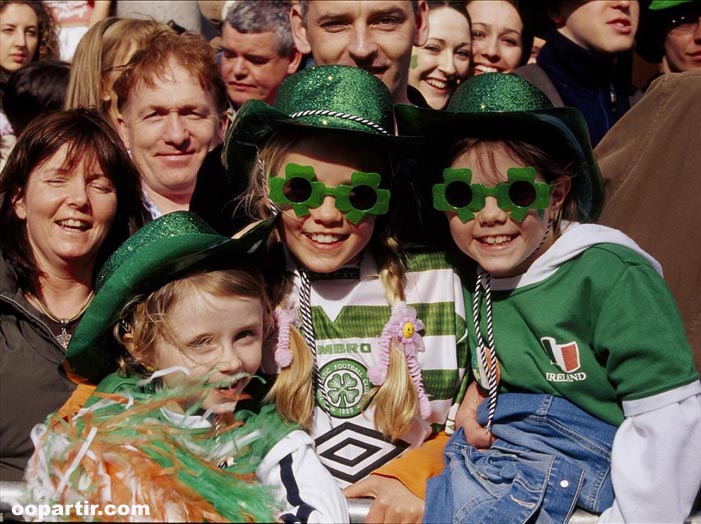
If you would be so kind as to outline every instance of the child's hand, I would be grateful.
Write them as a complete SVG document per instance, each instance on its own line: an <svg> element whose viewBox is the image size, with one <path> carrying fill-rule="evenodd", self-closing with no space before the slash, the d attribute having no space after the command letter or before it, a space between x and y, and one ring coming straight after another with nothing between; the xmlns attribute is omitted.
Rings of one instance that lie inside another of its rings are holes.
<svg viewBox="0 0 701 524"><path fill-rule="evenodd" d="M457 426L462 426L468 443L478 449L488 449L495 439L491 433L487 434L485 428L477 423L477 409L480 403L488 397L478 388L477 382L473 382L468 388L457 412L455 420Z"/></svg>
<svg viewBox="0 0 701 524"><path fill-rule="evenodd" d="M372 474L366 478L344 489L343 492L346 498L371 497L375 499L372 504L365 519L365 523L421 523L424 511L424 501L414 494L397 479Z"/></svg>

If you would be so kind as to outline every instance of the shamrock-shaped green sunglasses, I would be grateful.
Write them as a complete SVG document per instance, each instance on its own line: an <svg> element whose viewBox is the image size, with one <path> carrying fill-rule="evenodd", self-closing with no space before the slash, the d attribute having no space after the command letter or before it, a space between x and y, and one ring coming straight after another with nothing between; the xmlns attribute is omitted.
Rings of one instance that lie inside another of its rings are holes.
<svg viewBox="0 0 701 524"><path fill-rule="evenodd" d="M532 167L513 168L507 169L507 182L503 182L489 188L481 184L471 184L472 170L465 168L446 168L443 172L444 183L434 184L433 189L433 204L435 209L439 211L454 211L463 223L475 219L474 214L484 208L487 195L496 198L498 207L510 213L511 218L518 222L522 222L530 209L542 210L548 207L553 184L535 182L536 172Z"/></svg>
<svg viewBox="0 0 701 524"><path fill-rule="evenodd" d="M388 212L390 196L390 190L379 188L381 177L379 173L352 172L350 185L342 184L335 187L329 187L322 183L315 180L316 176L313 167L289 163L285 167L285 178L272 176L269 182L270 189L269 194L271 201L280 206L291 206L297 217L307 216L311 210L320 206L326 196L334 196L336 208L343 213L348 220L354 224L358 223L368 215L383 215Z"/></svg>

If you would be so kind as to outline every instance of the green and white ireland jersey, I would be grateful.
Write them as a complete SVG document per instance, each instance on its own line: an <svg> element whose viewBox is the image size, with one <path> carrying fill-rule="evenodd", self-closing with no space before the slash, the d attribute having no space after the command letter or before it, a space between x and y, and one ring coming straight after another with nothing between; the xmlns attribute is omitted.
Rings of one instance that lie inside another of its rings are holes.
<svg viewBox="0 0 701 524"><path fill-rule="evenodd" d="M492 280L491 292L495 347L500 369L502 392L529 392L550 394L567 399L591 414L611 424L619 425L624 417L623 405L627 402L650 398L698 380L691 353L677 309L670 291L659 273L659 265L621 232L597 224L567 224L563 234L522 276ZM484 338L487 332L485 303L483 298L480 313L480 325ZM476 334L470 321L470 348L476 347ZM473 355L473 371L479 367Z"/></svg>

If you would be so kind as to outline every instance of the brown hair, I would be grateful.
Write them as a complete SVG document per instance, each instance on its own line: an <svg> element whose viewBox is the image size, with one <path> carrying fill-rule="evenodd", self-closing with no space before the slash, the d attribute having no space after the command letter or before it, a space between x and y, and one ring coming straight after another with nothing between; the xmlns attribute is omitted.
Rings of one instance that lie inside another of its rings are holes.
<svg viewBox="0 0 701 524"><path fill-rule="evenodd" d="M26 223L17 217L14 207L15 201L24 195L31 174L49 159L65 144L68 148L64 167L71 169L83 160L96 161L114 185L117 197L117 210L114 222L107 237L98 252L95 267L95 272L118 246L146 222L148 214L143 203L139 175L116 131L92 109L76 109L42 115L34 119L19 137L0 176L0 249L16 272L20 287L33 293L37 293L39 270L27 236Z"/></svg>
<svg viewBox="0 0 701 524"><path fill-rule="evenodd" d="M521 34L521 46L522 50L519 65L525 65L530 58L531 52L533 46L534 34L532 26L533 22L530 17L526 16L529 12L530 5L526 6L531 2L516 0L503 0L512 6L516 10L523 27ZM465 3L466 8L475 0L467 0Z"/></svg>
<svg viewBox="0 0 701 524"><path fill-rule="evenodd" d="M0 0L0 15L5 9L7 5L14 4L20 4L28 6L36 13L39 29L37 49L31 61L60 58L60 49L57 25L48 7L41 0Z"/></svg>
<svg viewBox="0 0 701 524"><path fill-rule="evenodd" d="M171 58L198 80L200 85L210 96L218 112L225 112L228 106L225 87L217 65L214 50L201 34L188 31L178 34L169 29L155 32L131 58L127 67L115 83L113 88L118 98L117 106L121 110L127 102L129 95L138 85L143 84L149 87L155 87L156 79L166 73Z"/></svg>
<svg viewBox="0 0 701 524"><path fill-rule="evenodd" d="M446 7L451 8L456 11L466 19L470 28L472 25L470 16L467 11L466 4L465 0L427 0L427 4L429 11L440 9Z"/></svg>

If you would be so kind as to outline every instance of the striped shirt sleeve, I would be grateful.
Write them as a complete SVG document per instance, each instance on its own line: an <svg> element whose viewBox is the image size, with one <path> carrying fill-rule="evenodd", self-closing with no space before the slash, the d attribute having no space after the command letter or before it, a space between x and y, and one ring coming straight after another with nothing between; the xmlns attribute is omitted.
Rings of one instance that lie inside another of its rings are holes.
<svg viewBox="0 0 701 524"><path fill-rule="evenodd" d="M265 457L256 471L257 478L265 485L273 487L282 508L277 517L285 523L300 523L349 522L349 518L346 500L335 480L317 457L311 437L303 431L296 430L290 433L274 446Z"/></svg>

